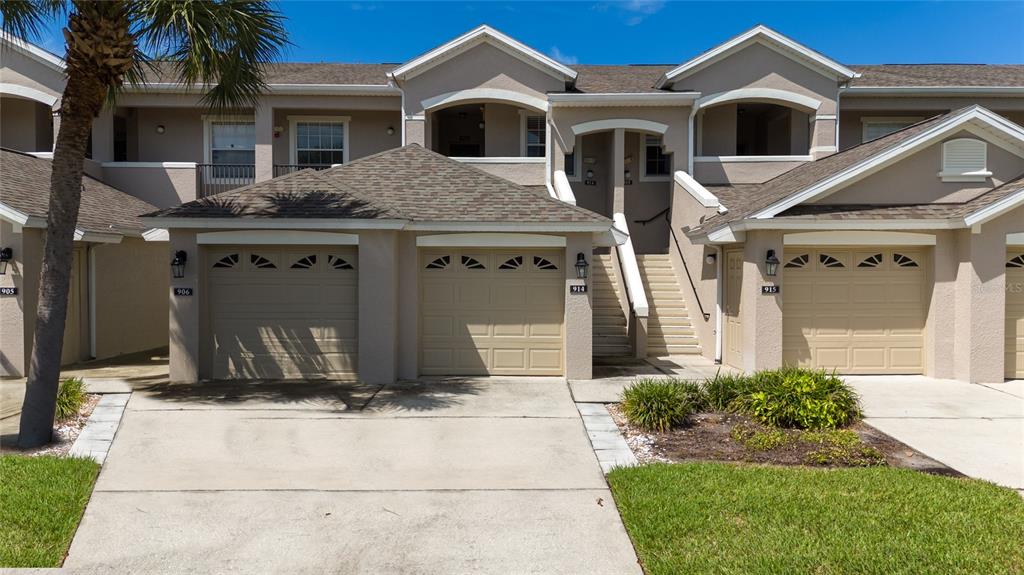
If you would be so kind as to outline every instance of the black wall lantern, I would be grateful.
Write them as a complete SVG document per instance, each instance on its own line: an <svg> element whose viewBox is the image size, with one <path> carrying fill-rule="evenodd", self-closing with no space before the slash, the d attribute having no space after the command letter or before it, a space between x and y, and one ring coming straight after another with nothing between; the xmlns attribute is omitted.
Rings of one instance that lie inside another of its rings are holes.
<svg viewBox="0 0 1024 575"><path fill-rule="evenodd" d="M13 249L9 247L5 247L0 250L0 275L5 275L9 263L13 258Z"/></svg>
<svg viewBox="0 0 1024 575"><path fill-rule="evenodd" d="M584 255L581 251L577 256L575 267L578 279L586 279L587 277L589 264L587 262Z"/></svg>
<svg viewBox="0 0 1024 575"><path fill-rule="evenodd" d="M176 279L184 278L184 272L187 259L187 253L182 250L178 250L175 254L171 262L172 276Z"/></svg>
<svg viewBox="0 0 1024 575"><path fill-rule="evenodd" d="M777 273L778 266L780 262L776 255L775 250L769 249L767 252L765 261L766 267L766 272L767 276L774 277Z"/></svg>

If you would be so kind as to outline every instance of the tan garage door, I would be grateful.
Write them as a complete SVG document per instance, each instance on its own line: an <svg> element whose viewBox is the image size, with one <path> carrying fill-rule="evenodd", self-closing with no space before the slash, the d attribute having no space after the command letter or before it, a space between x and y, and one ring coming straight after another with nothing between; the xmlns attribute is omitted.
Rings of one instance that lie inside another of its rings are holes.
<svg viewBox="0 0 1024 575"><path fill-rule="evenodd" d="M924 335L928 297L926 291L925 252L919 248L849 248L787 249L784 262L783 309L783 357L786 364L814 367L842 373L875 374L924 373Z"/></svg>
<svg viewBox="0 0 1024 575"><path fill-rule="evenodd" d="M1006 266L1006 329L1005 333L1006 341L1005 373L1006 377L1011 379L1024 378L1024 251L1010 252Z"/></svg>
<svg viewBox="0 0 1024 575"><path fill-rule="evenodd" d="M445 375L560 375L564 372L563 357L563 328L565 277L562 252L537 250L460 250L422 250L420 260L420 370L422 374Z"/></svg>
<svg viewBox="0 0 1024 575"><path fill-rule="evenodd" d="M347 247L299 247L277 248L269 247L218 248L209 251L206 261L209 287L208 310L213 378L221 379L252 379L343 378L355 376L357 368L357 292L356 249Z"/></svg>

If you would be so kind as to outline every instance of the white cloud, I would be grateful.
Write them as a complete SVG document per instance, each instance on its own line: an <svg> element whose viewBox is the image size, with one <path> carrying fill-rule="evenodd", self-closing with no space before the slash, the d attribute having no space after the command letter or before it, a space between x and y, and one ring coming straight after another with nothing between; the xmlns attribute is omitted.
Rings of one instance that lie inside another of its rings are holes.
<svg viewBox="0 0 1024 575"><path fill-rule="evenodd" d="M550 51L549 55L555 60L563 64L568 65L574 65L578 63L578 58L575 56L564 54L557 46L553 46Z"/></svg>
<svg viewBox="0 0 1024 575"><path fill-rule="evenodd" d="M629 26L635 26L643 22L645 18L654 14L660 11L664 8L665 4L664 0L631 0L615 5L623 10L629 15L625 22Z"/></svg>

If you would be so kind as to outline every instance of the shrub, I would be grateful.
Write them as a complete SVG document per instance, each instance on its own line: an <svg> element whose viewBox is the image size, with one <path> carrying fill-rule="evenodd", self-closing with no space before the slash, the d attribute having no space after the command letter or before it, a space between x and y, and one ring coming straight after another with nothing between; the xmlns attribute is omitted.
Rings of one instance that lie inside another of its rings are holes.
<svg viewBox="0 0 1024 575"><path fill-rule="evenodd" d="M804 429L832 429L849 424L860 415L857 394L839 378L833 374L800 368L784 368L758 372L749 377L749 391L733 400L733 407L766 425L776 427L794 427Z"/></svg>
<svg viewBox="0 0 1024 575"><path fill-rule="evenodd" d="M678 381L665 379L640 379L625 389L622 394L622 411L629 423L645 430L663 432L683 424L687 418L694 410L691 396L692 390Z"/></svg>
<svg viewBox="0 0 1024 575"><path fill-rule="evenodd" d="M769 428L763 429L758 426L746 424L738 424L732 429L730 434L733 440L743 444L747 448L754 451L769 451L785 445L791 441L791 437L784 431L776 428Z"/></svg>
<svg viewBox="0 0 1024 575"><path fill-rule="evenodd" d="M748 378L742 375L731 373L722 374L720 370L713 379L705 380L703 388L707 408L719 411L725 411L730 410L732 402L745 392L749 384Z"/></svg>
<svg viewBox="0 0 1024 575"><path fill-rule="evenodd" d="M696 381L686 380L675 380L675 382L682 390L686 397L686 401L690 406L692 412L702 411L708 408L708 402L706 392L700 383Z"/></svg>
<svg viewBox="0 0 1024 575"><path fill-rule="evenodd" d="M81 378L68 378L61 381L57 392L55 418L58 422L71 418L78 414L86 399L85 384Z"/></svg>
<svg viewBox="0 0 1024 575"><path fill-rule="evenodd" d="M805 462L809 464L820 465L871 466L885 465L886 461L883 454L875 448L864 444L860 438L855 432L848 430L821 430L817 431L805 431L800 434L800 441L806 443L813 444L818 447L805 455Z"/></svg>

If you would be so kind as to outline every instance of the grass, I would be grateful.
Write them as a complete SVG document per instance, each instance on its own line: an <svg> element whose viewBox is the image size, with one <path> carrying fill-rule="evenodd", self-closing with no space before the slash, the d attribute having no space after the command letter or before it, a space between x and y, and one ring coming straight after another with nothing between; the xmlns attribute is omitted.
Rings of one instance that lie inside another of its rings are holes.
<svg viewBox="0 0 1024 575"><path fill-rule="evenodd" d="M60 567L89 498L100 466L90 459L49 457L45 456L33 457L8 455L0 457L0 567Z"/></svg>
<svg viewBox="0 0 1024 575"><path fill-rule="evenodd" d="M613 470L608 477L622 518L648 575L687 573L752 574L808 573L818 575L847 574L885 574L1024 573L1024 500L1015 492L980 481L947 478L894 468L836 469L787 468L713 463L661 464Z"/></svg>

